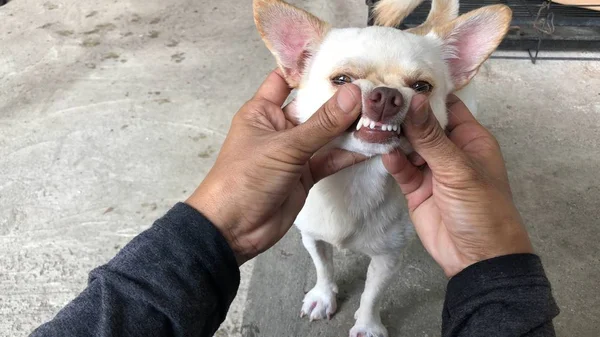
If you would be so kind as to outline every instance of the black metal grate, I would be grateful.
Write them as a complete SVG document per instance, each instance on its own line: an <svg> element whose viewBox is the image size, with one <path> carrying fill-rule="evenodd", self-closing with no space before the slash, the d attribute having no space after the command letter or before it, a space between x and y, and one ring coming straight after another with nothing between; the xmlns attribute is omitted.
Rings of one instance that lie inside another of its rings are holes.
<svg viewBox="0 0 600 337"><path fill-rule="evenodd" d="M510 31L501 45L499 49L510 50L528 50L534 64L540 50L565 50L600 51L600 12L584 8L559 4L544 0L461 0L459 13L462 14L487 5L500 4L508 5L513 10L513 17ZM431 0L426 0L410 15L406 18L399 28L403 29L416 26L422 23L427 16L431 7ZM367 0L370 14L373 6L378 0ZM600 7L598 4L591 4L583 7Z"/></svg>
<svg viewBox="0 0 600 337"><path fill-rule="evenodd" d="M465 13L484 6L498 4L504 4L510 7L513 12L513 24L531 23L531 19L536 17L540 11L543 13L548 12L548 8L554 15L554 24L561 26L565 25L574 26L589 26L600 27L600 12L578 7L562 5L557 3L551 3L549 9L547 1L537 0L461 0L459 14ZM428 14L431 6L431 0L426 0L404 22L407 23L417 24L423 21ZM600 7L600 4L588 5L587 7Z"/></svg>

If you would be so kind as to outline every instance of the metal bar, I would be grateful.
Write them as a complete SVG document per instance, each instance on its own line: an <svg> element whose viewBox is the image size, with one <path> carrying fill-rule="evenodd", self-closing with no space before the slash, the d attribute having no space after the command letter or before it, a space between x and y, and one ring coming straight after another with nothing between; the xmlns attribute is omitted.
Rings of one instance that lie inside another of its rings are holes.
<svg viewBox="0 0 600 337"><path fill-rule="evenodd" d="M600 57L567 57L569 56L561 57L547 57L541 56L537 58L537 60L558 61L600 61ZM518 60L531 60L531 56L516 56L492 55L489 59L497 59Z"/></svg>

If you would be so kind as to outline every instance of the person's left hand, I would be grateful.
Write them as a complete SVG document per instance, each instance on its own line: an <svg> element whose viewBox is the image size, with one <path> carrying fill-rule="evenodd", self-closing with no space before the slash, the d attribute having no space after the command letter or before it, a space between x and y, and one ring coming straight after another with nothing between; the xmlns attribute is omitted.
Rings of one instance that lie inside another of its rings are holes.
<svg viewBox="0 0 600 337"><path fill-rule="evenodd" d="M359 116L362 107L360 88L351 84L345 85L306 122L297 126L287 119L281 107L291 90L277 69L270 74L252 99L245 104L234 117L229 132L213 167L199 187L186 202L207 217L222 233L232 248L240 265L269 248L282 238L289 229L302 208L311 187L319 180L366 158L358 154L337 149L324 153L320 149L351 126Z"/></svg>

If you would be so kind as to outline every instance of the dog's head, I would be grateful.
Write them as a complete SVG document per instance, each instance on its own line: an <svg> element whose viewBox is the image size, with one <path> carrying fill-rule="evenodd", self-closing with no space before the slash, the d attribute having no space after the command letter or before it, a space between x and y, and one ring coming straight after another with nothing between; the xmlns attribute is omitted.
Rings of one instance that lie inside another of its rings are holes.
<svg viewBox="0 0 600 337"><path fill-rule="evenodd" d="M457 17L458 0L434 0L434 11L422 26L406 31L388 27L378 27L334 29L313 15L279 0L254 0L254 18L260 34L267 46L273 54L289 85L298 90L290 117L302 124L345 83L353 83L359 86L362 92L362 115L352 128L336 140L338 147L368 155L385 153L401 144L401 126L413 96L418 92L428 95L433 112L443 128L447 123L445 99L448 94L467 85L476 73L479 67L499 45L508 29L511 17L511 10L502 5L488 6Z"/></svg>

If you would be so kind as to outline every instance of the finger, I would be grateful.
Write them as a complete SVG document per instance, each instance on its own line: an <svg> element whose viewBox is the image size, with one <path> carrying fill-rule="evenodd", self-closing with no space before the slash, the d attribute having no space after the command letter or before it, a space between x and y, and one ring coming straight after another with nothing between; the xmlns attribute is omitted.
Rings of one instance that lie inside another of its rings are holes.
<svg viewBox="0 0 600 337"><path fill-rule="evenodd" d="M278 230L279 236L282 237L284 236L293 224L304 205L307 197L304 186L298 183L291 187L291 192L288 198L284 202L281 206L279 213L281 217L281 222L282 226ZM271 233L267 233L264 235L272 235Z"/></svg>
<svg viewBox="0 0 600 337"><path fill-rule="evenodd" d="M311 171L312 171L309 163L308 163L304 165L300 179L300 182L304 188L307 196L309 191L315 183L315 181Z"/></svg>
<svg viewBox="0 0 600 337"><path fill-rule="evenodd" d="M382 159L385 167L398 184L407 201L407 205L410 212L415 210L432 196L432 178L430 170L427 168L423 171L411 164L405 154L399 151L395 151L388 154L383 155Z"/></svg>
<svg viewBox="0 0 600 337"><path fill-rule="evenodd" d="M457 127L463 124L469 123L473 122L479 124L466 105L455 95L450 94L447 99L446 105L448 113L448 123L447 128L450 132Z"/></svg>
<svg viewBox="0 0 600 337"><path fill-rule="evenodd" d="M281 73L282 72L278 69L271 72L259 88L255 94L254 99L263 99L273 103L281 107L290 93L291 89L285 80Z"/></svg>
<svg viewBox="0 0 600 337"><path fill-rule="evenodd" d="M411 152L407 157L408 159L413 165L418 167L423 165L426 163L424 159L417 153L415 152Z"/></svg>
<svg viewBox="0 0 600 337"><path fill-rule="evenodd" d="M234 120L234 122L243 121L245 125L250 121L255 128L259 128L267 130L272 130L279 131L287 129L287 124L288 122L281 110L280 106L266 100L260 99L252 99L241 108L236 115L236 117L240 117Z"/></svg>
<svg viewBox="0 0 600 337"><path fill-rule="evenodd" d="M294 125L296 125L300 124L298 119L297 118L296 102L297 101L293 100L291 102L284 107L283 106L283 111L286 118L289 121Z"/></svg>
<svg viewBox="0 0 600 337"><path fill-rule="evenodd" d="M447 168L449 164L461 159L463 155L455 145L448 138L431 110L427 101L427 97L423 95L416 95L413 99L404 123L403 124L403 132L417 153L424 159L434 172L438 169L442 169Z"/></svg>
<svg viewBox="0 0 600 337"><path fill-rule="evenodd" d="M393 152L383 155L382 158L384 166L388 172L394 178L405 195L409 195L418 189L423 184L423 174L416 166L412 165L405 154L399 151L393 151Z"/></svg>
<svg viewBox="0 0 600 337"><path fill-rule="evenodd" d="M325 153L316 155L311 158L309 162L314 183L318 182L318 181L343 169L363 161L369 157L356 153L340 149L334 149Z"/></svg>
<svg viewBox="0 0 600 337"><path fill-rule="evenodd" d="M305 162L316 152L325 145L348 129L357 119L361 110L361 95L360 90L356 85L350 84L346 84L339 89L334 96L330 99L304 123L288 131L286 138L292 148L298 151L296 157L301 161Z"/></svg>

